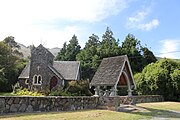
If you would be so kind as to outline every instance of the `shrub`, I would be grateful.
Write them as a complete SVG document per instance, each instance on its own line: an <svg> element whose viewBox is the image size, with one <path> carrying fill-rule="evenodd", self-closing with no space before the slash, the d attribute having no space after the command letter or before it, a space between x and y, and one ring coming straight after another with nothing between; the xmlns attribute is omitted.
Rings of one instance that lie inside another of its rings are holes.
<svg viewBox="0 0 180 120"><path fill-rule="evenodd" d="M91 96L92 94L89 89L89 82L86 80L79 80L77 81L72 81L67 84L63 90L61 89L57 89L57 90L50 93L50 95L55 96Z"/></svg>
<svg viewBox="0 0 180 120"><path fill-rule="evenodd" d="M144 68L142 72L134 75L134 77L136 81L137 90L138 94L142 94L144 95L151 94L156 94L163 95L165 99L165 100L169 100L178 101L180 100L180 69L180 63L177 61L172 60L168 59L162 59L154 63L150 64Z"/></svg>
<svg viewBox="0 0 180 120"><path fill-rule="evenodd" d="M65 91L61 89L58 89L54 91L49 94L49 95L54 96L71 96L71 93Z"/></svg>
<svg viewBox="0 0 180 120"><path fill-rule="evenodd" d="M30 96L45 96L43 94L39 93L36 91L29 91L29 90L25 88L23 89L17 89L15 94L15 91L13 94L17 95Z"/></svg>
<svg viewBox="0 0 180 120"><path fill-rule="evenodd" d="M79 80L77 81L73 81L69 82L69 84L67 88L66 87L66 91L71 93L72 95L81 96L91 96L92 94L89 89L89 82L86 80Z"/></svg>

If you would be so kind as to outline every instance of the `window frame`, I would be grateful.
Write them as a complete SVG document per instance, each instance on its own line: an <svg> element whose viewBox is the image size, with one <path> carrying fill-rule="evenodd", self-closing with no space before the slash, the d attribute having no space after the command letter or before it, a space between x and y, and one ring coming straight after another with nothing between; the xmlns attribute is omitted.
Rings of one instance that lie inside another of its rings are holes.
<svg viewBox="0 0 180 120"><path fill-rule="evenodd" d="M25 79L25 84L28 85L29 83L29 79Z"/></svg>
<svg viewBox="0 0 180 120"><path fill-rule="evenodd" d="M42 85L42 76L40 74L38 75L35 74L33 77L33 85ZM39 78L40 78L40 79L39 80Z"/></svg>

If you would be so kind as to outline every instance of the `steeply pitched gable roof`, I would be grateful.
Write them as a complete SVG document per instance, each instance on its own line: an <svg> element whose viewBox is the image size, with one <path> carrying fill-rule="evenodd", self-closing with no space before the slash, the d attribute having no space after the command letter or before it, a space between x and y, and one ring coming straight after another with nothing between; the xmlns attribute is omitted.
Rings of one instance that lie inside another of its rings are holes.
<svg viewBox="0 0 180 120"><path fill-rule="evenodd" d="M30 61L25 67L18 78L29 78L30 66Z"/></svg>
<svg viewBox="0 0 180 120"><path fill-rule="evenodd" d="M52 66L48 65L48 67L58 78L63 79L65 78Z"/></svg>
<svg viewBox="0 0 180 120"><path fill-rule="evenodd" d="M79 68L80 70L79 66L80 68L80 62L78 61L54 61L53 67L67 80L77 80L78 78Z"/></svg>
<svg viewBox="0 0 180 120"><path fill-rule="evenodd" d="M40 45L32 50L32 53L35 52L36 52L37 49L40 49L45 51L50 57L54 58L54 55L47 49L41 44ZM32 54L31 54L31 55L32 55Z"/></svg>
<svg viewBox="0 0 180 120"><path fill-rule="evenodd" d="M67 80L76 80L78 79L78 75L80 71L79 72L80 62L78 61L54 61L54 62L53 66L48 66L50 70L54 72L59 78L63 78ZM28 63L21 73L19 77L20 78L29 78L30 64L31 63Z"/></svg>
<svg viewBox="0 0 180 120"><path fill-rule="evenodd" d="M125 55L121 56L120 56L105 58L103 59L100 65L91 82L91 86L102 85L115 85L119 79L119 77L122 72L122 71L124 68L126 62L129 62L127 56ZM129 63L128 64L129 66ZM132 77L132 74L131 75ZM133 82L134 84L134 81Z"/></svg>

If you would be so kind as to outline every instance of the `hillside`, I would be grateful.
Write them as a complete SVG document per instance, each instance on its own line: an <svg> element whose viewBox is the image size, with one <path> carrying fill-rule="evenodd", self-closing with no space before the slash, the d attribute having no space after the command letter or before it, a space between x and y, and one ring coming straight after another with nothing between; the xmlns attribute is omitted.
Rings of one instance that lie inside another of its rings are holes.
<svg viewBox="0 0 180 120"><path fill-rule="evenodd" d="M21 52L22 52L24 57L27 58L29 55L30 57L30 47L28 46L27 48L25 45L18 43L18 45L22 48L18 50ZM60 48L56 47L55 48L51 48L50 50L48 47L48 49L54 56L58 56L57 55L60 50Z"/></svg>

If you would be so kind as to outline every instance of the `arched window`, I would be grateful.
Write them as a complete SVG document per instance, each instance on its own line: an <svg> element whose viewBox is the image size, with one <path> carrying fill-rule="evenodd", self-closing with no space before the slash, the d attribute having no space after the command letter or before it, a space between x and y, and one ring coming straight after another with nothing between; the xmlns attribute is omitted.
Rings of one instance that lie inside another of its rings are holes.
<svg viewBox="0 0 180 120"><path fill-rule="evenodd" d="M26 85L29 84L29 79L26 79L25 82Z"/></svg>
<svg viewBox="0 0 180 120"><path fill-rule="evenodd" d="M33 80L33 84L36 85L41 85L42 83L42 76L40 75L34 75Z"/></svg>
<svg viewBox="0 0 180 120"><path fill-rule="evenodd" d="M42 84L42 76L40 75L38 75L38 79L37 83L40 84Z"/></svg>

